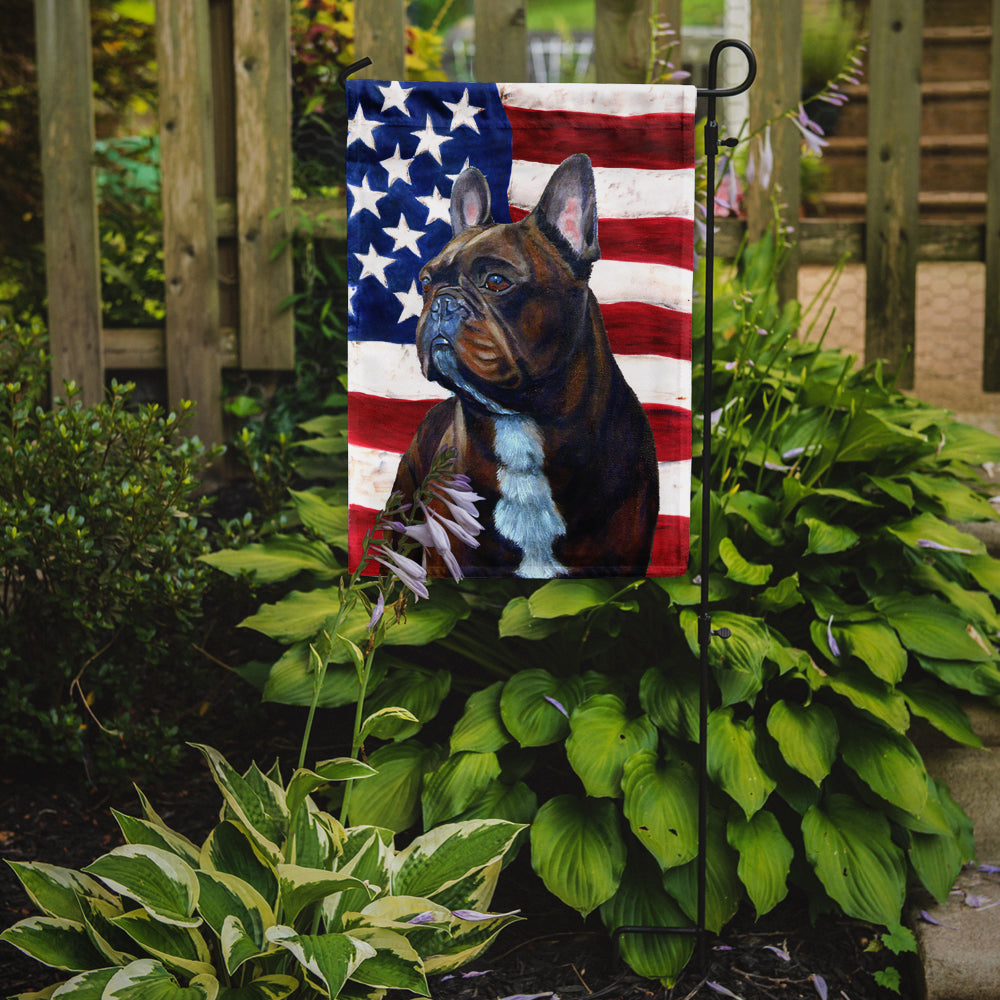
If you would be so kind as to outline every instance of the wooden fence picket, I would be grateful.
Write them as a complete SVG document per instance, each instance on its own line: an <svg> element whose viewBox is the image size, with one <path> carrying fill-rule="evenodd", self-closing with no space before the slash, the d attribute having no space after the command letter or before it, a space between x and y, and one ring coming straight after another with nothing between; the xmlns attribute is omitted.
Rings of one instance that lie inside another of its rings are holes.
<svg viewBox="0 0 1000 1000"><path fill-rule="evenodd" d="M987 194L987 207L985 231L985 250L986 274L983 367L983 390L989 392L1000 392L1000 0L992 0L992 33L990 63L990 89Z"/></svg>

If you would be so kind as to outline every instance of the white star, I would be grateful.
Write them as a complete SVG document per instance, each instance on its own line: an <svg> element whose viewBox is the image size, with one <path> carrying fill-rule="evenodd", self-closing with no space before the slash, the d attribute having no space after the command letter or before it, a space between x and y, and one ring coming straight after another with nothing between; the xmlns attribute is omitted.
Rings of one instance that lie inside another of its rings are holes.
<svg viewBox="0 0 1000 1000"><path fill-rule="evenodd" d="M386 169L388 176L388 187L397 180L403 180L407 185L411 183L409 172L410 163L414 162L412 158L408 159L401 157L399 144L397 142L395 152L391 157L380 161L381 166Z"/></svg>
<svg viewBox="0 0 1000 1000"><path fill-rule="evenodd" d="M353 196L353 200L350 211L351 216L366 210L372 212L377 218L381 218L377 209L377 202L386 195L386 192L374 191L370 189L367 175L363 178L361 186L348 184L348 188Z"/></svg>
<svg viewBox="0 0 1000 1000"><path fill-rule="evenodd" d="M376 128L380 127L381 123L364 119L363 108L359 104L354 118L349 121L347 143L348 147L354 141L359 139L366 145L374 150L376 147L373 133Z"/></svg>
<svg viewBox="0 0 1000 1000"><path fill-rule="evenodd" d="M369 250L364 254L357 253L353 254L362 264L362 272L359 278L359 282L369 275L375 277L384 287L388 287L385 270L388 266L394 262L393 258L379 255L370 244Z"/></svg>
<svg viewBox="0 0 1000 1000"><path fill-rule="evenodd" d="M382 93L384 100L381 111L384 112L393 107L397 108L405 114L409 114L405 105L407 92L403 90L399 81L392 81L386 86L379 86L378 90Z"/></svg>
<svg viewBox="0 0 1000 1000"><path fill-rule="evenodd" d="M399 250L405 247L418 256L420 255L417 245L417 241L426 234L424 232L410 229L405 218L401 212L398 225L394 227L385 227L384 232L394 239L393 251Z"/></svg>
<svg viewBox="0 0 1000 1000"><path fill-rule="evenodd" d="M424 205L428 212L426 223L428 225L436 219L450 224L450 200L441 194L436 185L433 194L415 199Z"/></svg>
<svg viewBox="0 0 1000 1000"><path fill-rule="evenodd" d="M405 292L394 292L395 297L402 303L402 311L398 321L400 323L411 317L419 317L423 307L423 296L415 279L412 279L410 289Z"/></svg>
<svg viewBox="0 0 1000 1000"><path fill-rule="evenodd" d="M417 131L410 133L420 140L414 156L418 156L422 152L428 152L438 163L442 165L440 147L444 142L452 140L450 136L436 134L433 129L430 115L427 114L424 130Z"/></svg>
<svg viewBox="0 0 1000 1000"><path fill-rule="evenodd" d="M463 165L457 173L453 174L446 174L447 178L452 181L453 184L461 174L463 172L470 166L470 162L467 156Z"/></svg>
<svg viewBox="0 0 1000 1000"><path fill-rule="evenodd" d="M475 115L484 109L482 107L470 106L469 101L469 92L466 88L462 97L458 103L442 102L452 113L452 119L449 131L454 131L461 126L467 126L479 133L478 126L474 119Z"/></svg>

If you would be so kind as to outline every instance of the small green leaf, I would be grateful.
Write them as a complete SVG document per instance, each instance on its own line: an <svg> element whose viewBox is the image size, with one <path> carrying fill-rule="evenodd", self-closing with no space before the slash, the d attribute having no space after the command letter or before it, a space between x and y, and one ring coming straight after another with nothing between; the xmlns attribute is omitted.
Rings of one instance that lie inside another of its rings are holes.
<svg viewBox="0 0 1000 1000"><path fill-rule="evenodd" d="M833 525L815 518L805 517L804 522L808 528L808 542L805 555L829 555L843 552L856 544L860 536L852 529L845 525Z"/></svg>
<svg viewBox="0 0 1000 1000"><path fill-rule="evenodd" d="M784 834L774 814L762 809L751 818L736 817L728 823L727 838L730 846L739 852L737 872L755 908L758 919L776 906L788 893L787 881L795 851Z"/></svg>
<svg viewBox="0 0 1000 1000"><path fill-rule="evenodd" d="M346 549L347 543L348 507L342 503L337 505L329 503L315 490L300 491L289 489L293 505L303 524L311 530L325 542Z"/></svg>
<svg viewBox="0 0 1000 1000"><path fill-rule="evenodd" d="M911 712L925 719L948 737L965 746L976 748L982 747L982 740L974 730L968 716L951 691L934 681L928 679L905 682L900 688Z"/></svg>
<svg viewBox="0 0 1000 1000"><path fill-rule="evenodd" d="M111 922L126 934L149 954L160 960L169 968L182 971L187 975L210 975L214 972L210 953L205 940L199 932L193 928L173 925L161 922L141 908L112 918Z"/></svg>
<svg viewBox="0 0 1000 1000"><path fill-rule="evenodd" d="M232 576L248 575L256 584L269 584L289 579L300 573L308 573L320 580L329 580L345 572L345 568L339 565L327 544L294 536L272 535L264 543L251 543L238 549L221 550L203 555L199 559Z"/></svg>
<svg viewBox="0 0 1000 1000"><path fill-rule="evenodd" d="M756 733L753 717L740 722L734 719L732 706L713 710L708 718L708 771L710 778L739 804L748 819L760 809L777 783L763 770L756 757Z"/></svg>
<svg viewBox="0 0 1000 1000"><path fill-rule="evenodd" d="M455 725L451 736L450 747L452 754L461 751L494 752L509 743L511 738L503 724L500 709L500 697L503 686L503 681L498 681L474 693L468 699L462 716Z"/></svg>
<svg viewBox="0 0 1000 1000"><path fill-rule="evenodd" d="M531 615L536 618L547 619L576 615L606 604L621 588L613 581L598 578L596 579L579 579L551 580L541 586L530 595L528 602Z"/></svg>
<svg viewBox="0 0 1000 1000"><path fill-rule="evenodd" d="M831 710L820 703L813 702L805 706L779 699L773 705L768 715L767 730L778 743L783 758L792 767L809 778L818 786L831 770L835 759L839 736L836 720Z"/></svg>
<svg viewBox="0 0 1000 1000"><path fill-rule="evenodd" d="M747 561L739 552L735 544L729 537L723 537L719 543L719 553L720 557L727 568L727 576L736 582L750 586L762 586L767 583L773 570L773 564L754 564Z"/></svg>

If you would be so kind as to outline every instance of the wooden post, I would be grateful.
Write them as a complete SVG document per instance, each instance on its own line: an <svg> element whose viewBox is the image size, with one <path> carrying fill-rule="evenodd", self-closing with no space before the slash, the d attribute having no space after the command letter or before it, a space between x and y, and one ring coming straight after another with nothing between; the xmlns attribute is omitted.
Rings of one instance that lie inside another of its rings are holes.
<svg viewBox="0 0 1000 1000"><path fill-rule="evenodd" d="M524 0L474 0L475 42L474 74L477 81L523 82L527 77L527 38Z"/></svg>
<svg viewBox="0 0 1000 1000"><path fill-rule="evenodd" d="M774 203L779 205L779 226L791 230L792 245L777 279L779 298L784 302L797 297L800 256L799 238L801 133L790 120L777 117L797 107L801 99L801 62L802 6L799 0L760 0L751 6L751 40L760 69L755 84L749 91L750 131L755 132L772 119L778 118L770 128L774 166L767 188L761 187L759 176L746 194L748 230L751 241L762 237L775 218ZM734 134L740 123L734 121L728 131Z"/></svg>
<svg viewBox="0 0 1000 1000"><path fill-rule="evenodd" d="M923 4L907 0L871 0L870 19L868 153L867 157L866 268L867 272L865 360L885 359L893 370L900 369L900 388L912 388L915 368L916 268L918 247L922 29Z"/></svg>
<svg viewBox="0 0 1000 1000"><path fill-rule="evenodd" d="M595 0L594 58L597 81L601 83L645 83L648 77L651 42L650 20L653 0Z"/></svg>
<svg viewBox="0 0 1000 1000"><path fill-rule="evenodd" d="M291 148L290 9L287 0L243 0L234 5L234 60L236 85L237 213L240 291L239 336L240 364L245 369L294 369L294 328L292 311L282 305L294 291L288 208L291 202ZM284 247L275 256L275 250L284 242Z"/></svg>
<svg viewBox="0 0 1000 1000"><path fill-rule="evenodd" d="M97 404L104 396L104 378L101 321L100 278L93 124L91 38L88 0L35 0L42 167L44 186L44 221L50 351L52 356L51 386L53 395L63 395L63 381L76 381L83 404Z"/></svg>
<svg viewBox="0 0 1000 1000"><path fill-rule="evenodd" d="M406 25L405 0L355 0L355 58L360 59L366 56L372 59L372 66L353 74L356 79L406 80L405 59L405 31Z"/></svg>
<svg viewBox="0 0 1000 1000"><path fill-rule="evenodd" d="M156 34L159 75L160 124L166 294L166 348L168 397L171 404L187 398L197 404L191 431L208 443L220 443L223 437L220 382L218 265L208 0L160 0L157 6Z"/></svg>
<svg viewBox="0 0 1000 1000"><path fill-rule="evenodd" d="M986 232L985 258L986 262L986 286L983 375L983 390L990 392L1000 391L1000 0L993 0L992 15L991 70L989 130Z"/></svg>

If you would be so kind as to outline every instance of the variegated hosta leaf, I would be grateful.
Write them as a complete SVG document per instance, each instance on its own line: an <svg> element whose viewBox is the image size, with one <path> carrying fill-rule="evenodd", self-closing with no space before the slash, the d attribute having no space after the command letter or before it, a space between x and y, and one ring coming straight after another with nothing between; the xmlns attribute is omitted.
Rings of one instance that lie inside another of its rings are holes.
<svg viewBox="0 0 1000 1000"><path fill-rule="evenodd" d="M839 737L839 731L833 712L826 706L815 701L806 706L777 699L767 716L767 730L778 744L783 758L792 767L809 778L818 786L830 772L835 758Z"/></svg>
<svg viewBox="0 0 1000 1000"><path fill-rule="evenodd" d="M452 910L467 908L483 911L489 910L506 857L502 857L490 864L473 872L434 895L435 901ZM520 832L515 839L520 837Z"/></svg>
<svg viewBox="0 0 1000 1000"><path fill-rule="evenodd" d="M372 777L377 773L373 767L353 758L336 758L319 763L313 770L303 768L297 769L289 782L285 795L285 800L288 812L293 816L306 798L318 789L331 782Z"/></svg>
<svg viewBox="0 0 1000 1000"><path fill-rule="evenodd" d="M478 799L495 779L499 777L501 770L495 753L462 752L452 755L435 770L425 777L421 799L424 826L429 828L454 818Z"/></svg>
<svg viewBox="0 0 1000 1000"><path fill-rule="evenodd" d="M80 899L85 924L92 942L105 958L105 964L123 966L139 957L139 951L132 939L122 932L113 922L115 918L122 915L124 911L120 902L110 903L103 899L87 896Z"/></svg>
<svg viewBox="0 0 1000 1000"><path fill-rule="evenodd" d="M585 916L614 894L619 885L626 861L626 847L621 835L616 804L606 799L581 799L568 794L551 798L541 806L532 825L530 834L532 866L552 893Z"/></svg>
<svg viewBox="0 0 1000 1000"><path fill-rule="evenodd" d="M560 679L543 669L528 669L517 673L505 683L500 700L501 716L504 726L523 747L548 745L564 738L569 730L569 716L585 695L582 680L578 677Z"/></svg>
<svg viewBox="0 0 1000 1000"><path fill-rule="evenodd" d="M713 710L708 719L707 767L710 778L733 798L741 807L748 818L761 808L777 784L760 766L756 754L756 734L752 717L742 721L734 720L732 706Z"/></svg>
<svg viewBox="0 0 1000 1000"><path fill-rule="evenodd" d="M326 871L293 865L279 864L277 868L279 879L282 909L285 918L293 921L305 907L336 893L349 889L360 889L369 893L369 898L375 894L360 879L335 871Z"/></svg>
<svg viewBox="0 0 1000 1000"><path fill-rule="evenodd" d="M390 989L404 989L421 996L430 996L421 957L403 935L389 929L370 926L359 926L350 932L352 938L365 942L375 949L375 955L363 961L351 975L351 979L368 986Z"/></svg>
<svg viewBox="0 0 1000 1000"><path fill-rule="evenodd" d="M270 905L250 884L226 873L198 871L200 894L198 908L207 923L221 940L227 920L238 920L240 935L234 927L229 933L230 940L249 938L255 955L267 949L264 934L267 927L274 925L275 915ZM234 956L232 948L226 949L227 970L230 974L251 955L247 955L245 946L241 943L239 949L239 960L230 965L230 958Z"/></svg>
<svg viewBox="0 0 1000 1000"><path fill-rule="evenodd" d="M219 994L217 1000L284 1000L292 995L300 986L300 980L288 975L273 974L259 977L244 985L237 987L223 987Z"/></svg>
<svg viewBox="0 0 1000 1000"><path fill-rule="evenodd" d="M216 1000L219 993L219 984L213 975L197 976L185 987L180 986L174 976L158 962L150 959L141 959L116 972L105 988L101 1000Z"/></svg>
<svg viewBox="0 0 1000 1000"><path fill-rule="evenodd" d="M391 832L372 827L353 827L347 831L337 869L341 874L350 875L360 880L367 888L348 889L323 899L322 906L324 925L327 930L341 930L343 913L361 911L371 901L371 892L385 892L389 886L392 849Z"/></svg>
<svg viewBox="0 0 1000 1000"><path fill-rule="evenodd" d="M268 941L289 951L312 980L319 983L331 997L337 996L347 980L364 961L375 956L375 949L365 942L342 933L331 933L319 935L298 935L290 926L276 925L266 932Z"/></svg>
<svg viewBox="0 0 1000 1000"><path fill-rule="evenodd" d="M74 972L97 968L105 965L105 960L95 949L82 923L64 918L35 916L20 921L0 933L0 941L5 941L42 963L51 967Z"/></svg>
<svg viewBox="0 0 1000 1000"><path fill-rule="evenodd" d="M806 855L827 892L849 916L883 925L892 925L899 922L905 891L905 866L901 849L893 843L889 824L883 814L865 806L847 794L831 794L821 803L810 808L803 819L802 828Z"/></svg>
<svg viewBox="0 0 1000 1000"><path fill-rule="evenodd" d="M277 906L278 890L277 875L273 866L250 836L243 825L232 821L224 821L216 826L206 840L201 849L200 868L206 871L217 871L232 875L251 885L273 907Z"/></svg>
<svg viewBox="0 0 1000 1000"><path fill-rule="evenodd" d="M487 949L502 929L522 918L515 912L487 915L482 913L475 920L454 916L468 911L452 911L454 919L450 932L440 932L438 942L424 958L424 969L427 974L439 974L455 970L475 960ZM415 946L420 950L419 941L414 941Z"/></svg>
<svg viewBox="0 0 1000 1000"><path fill-rule="evenodd" d="M199 848L187 838L166 827L147 820L135 818L111 809L127 843L142 844L159 848L173 853L193 867L197 866L199 857Z"/></svg>
<svg viewBox="0 0 1000 1000"><path fill-rule="evenodd" d="M748 820L744 817L736 817L729 822L727 830L728 843L740 853L737 872L759 917L768 912L788 894L787 879L794 854L794 849L783 833L775 816L766 810L761 810Z"/></svg>
<svg viewBox="0 0 1000 1000"><path fill-rule="evenodd" d="M345 834L342 825L332 816L317 809L311 799L307 799L304 805L295 812L288 841L285 846L286 861L309 868L328 869L336 867L336 860L342 848Z"/></svg>
<svg viewBox="0 0 1000 1000"><path fill-rule="evenodd" d="M655 864L638 856L630 859L616 893L600 907L600 914L607 931L613 932L620 927L687 927L693 924L663 888ZM626 934L619 937L620 955L637 974L658 981L671 987L690 959L694 945L694 936L689 934Z"/></svg>
<svg viewBox="0 0 1000 1000"><path fill-rule="evenodd" d="M422 725L435 717L451 686L451 674L443 670L429 670L410 667L394 670L366 699L366 707L373 712L389 708L406 710L412 718L386 716L380 717L377 734L382 739L404 740L416 734ZM397 631L395 627L386 634L391 637Z"/></svg>
<svg viewBox="0 0 1000 1000"><path fill-rule="evenodd" d="M698 851L697 782L690 765L676 760L661 761L654 751L646 750L635 754L626 761L623 774L624 813L636 837L657 861L662 870L686 863L696 856Z"/></svg>
<svg viewBox="0 0 1000 1000"><path fill-rule="evenodd" d="M113 891L136 901L153 917L164 923L185 927L196 927L202 921L195 913L199 891L198 880L192 867L172 852L143 844L126 844L113 850L86 867L85 871L98 877Z"/></svg>
<svg viewBox="0 0 1000 1000"><path fill-rule="evenodd" d="M113 903L117 900L97 880L75 870L38 862L8 861L9 865L36 907L49 916L79 921L83 916L79 900L81 896L89 896Z"/></svg>
<svg viewBox="0 0 1000 1000"><path fill-rule="evenodd" d="M57 1000L101 1000L106 986L119 970L117 966L87 971L73 977L60 985L53 991L52 987L42 993L20 994L10 1000L26 1000L33 998L40 1000L44 997L51 997Z"/></svg>
<svg viewBox="0 0 1000 1000"><path fill-rule="evenodd" d="M511 738L503 724L500 708L500 696L504 685L502 681L498 681L473 694L468 699L462 716L455 725L451 736L450 749L452 754L462 751L495 752L510 742Z"/></svg>
<svg viewBox="0 0 1000 1000"><path fill-rule="evenodd" d="M484 820L446 824L419 836L394 858L391 882L393 893L433 898L441 892L467 876L499 861L510 848L522 826L501 820Z"/></svg>
<svg viewBox="0 0 1000 1000"><path fill-rule="evenodd" d="M148 953L159 959L168 967L179 969L190 975L208 974L213 972L210 952L202 935L194 929L160 922L149 915L145 910L138 909L114 918L111 922L123 931Z"/></svg>

